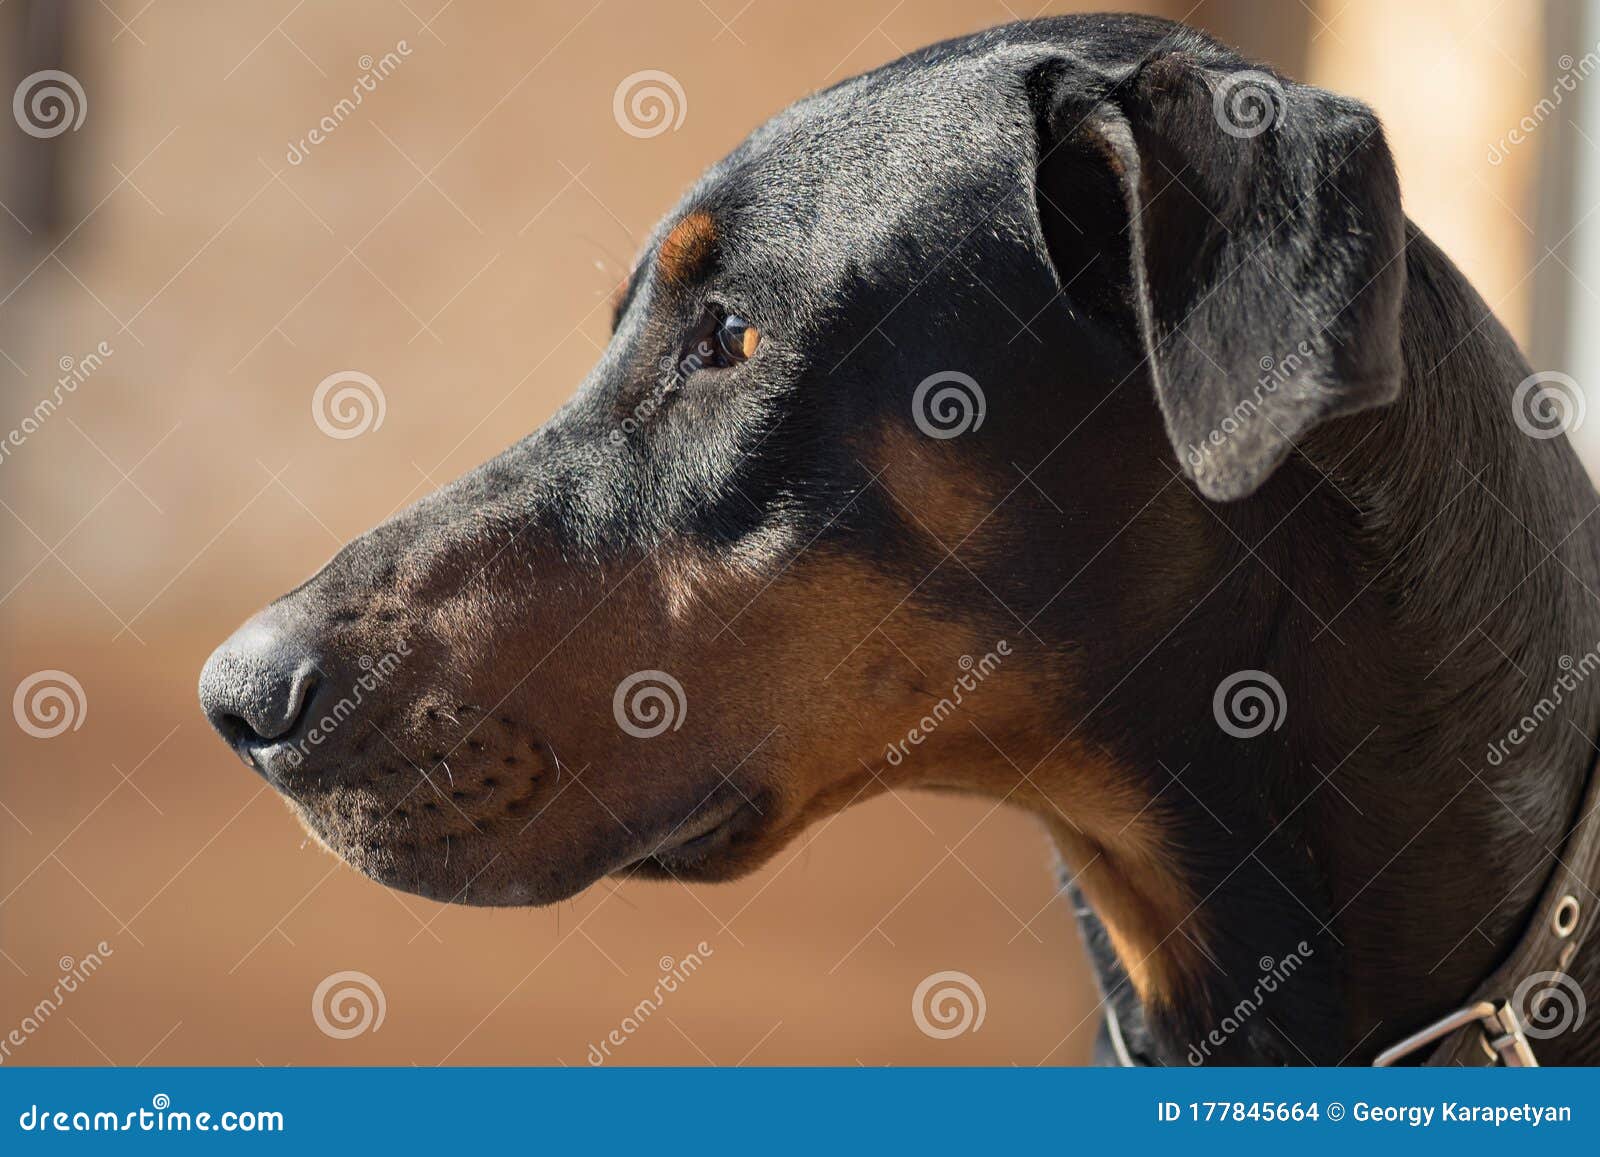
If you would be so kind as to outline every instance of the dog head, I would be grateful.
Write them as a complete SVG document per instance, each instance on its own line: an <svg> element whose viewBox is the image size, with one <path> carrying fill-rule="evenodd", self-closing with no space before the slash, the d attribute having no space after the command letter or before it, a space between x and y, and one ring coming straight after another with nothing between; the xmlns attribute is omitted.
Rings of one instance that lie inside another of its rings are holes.
<svg viewBox="0 0 1600 1157"><path fill-rule="evenodd" d="M552 420L499 456L348 545L318 574L249 621L206 664L200 695L211 722L332 850L380 882L444 900L483 904L547 904L618 871L714 881L760 865L812 821L897 783L986 792L1047 811L1075 799L1087 838L1108 844L1141 796L1112 733L1078 728L1122 672L1118 659L1182 612L1181 594L1205 574L1208 530L1187 485L1216 500L1248 499L1301 439L1328 419L1392 399L1398 386L1401 219L1393 169L1374 118L1363 107L1255 70L1206 38L1161 21L1076 17L1013 27L923 51L803 101L771 120L704 176L657 228L619 298L612 338L591 374Z"/></svg>

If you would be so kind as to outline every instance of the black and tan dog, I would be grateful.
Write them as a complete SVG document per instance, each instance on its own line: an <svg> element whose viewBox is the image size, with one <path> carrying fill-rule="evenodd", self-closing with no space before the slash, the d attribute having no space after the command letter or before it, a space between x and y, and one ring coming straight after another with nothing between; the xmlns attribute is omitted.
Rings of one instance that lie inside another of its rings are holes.
<svg viewBox="0 0 1600 1157"><path fill-rule="evenodd" d="M1531 437L1512 412L1528 364L1459 272L1402 214L1394 168L1376 118L1361 104L1260 71L1199 33L1149 18L1074 17L1019 24L924 50L805 100L768 122L700 181L661 225L623 291L605 356L560 413L505 453L347 546L321 573L256 616L207 663L200 695L213 724L333 851L385 885L480 906L550 904L612 873L712 882L750 871L820 818L894 785L987 795L1036 812L1089 905L1088 935L1130 1049L1147 1060L1291 1062L1357 1062L1462 1003L1522 934L1586 784L1600 722L1600 685L1580 663L1556 712L1502 740L1600 633L1600 530L1595 495L1564 437ZM1257 991L1264 966L1293 954L1294 977L1224 1035L1213 1028ZM1600 1037L1575 1031L1540 1043L1543 1061L1600 1059ZM1267 715L1229 719L1240 673L1260 682ZM1595 963L1580 956L1571 972L1592 993Z"/></svg>

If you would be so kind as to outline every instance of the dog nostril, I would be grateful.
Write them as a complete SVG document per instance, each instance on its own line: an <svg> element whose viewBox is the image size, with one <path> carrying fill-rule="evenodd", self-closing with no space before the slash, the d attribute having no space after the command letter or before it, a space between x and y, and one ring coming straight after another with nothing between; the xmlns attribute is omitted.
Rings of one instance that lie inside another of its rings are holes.
<svg viewBox="0 0 1600 1157"><path fill-rule="evenodd" d="M276 622L260 617L246 624L211 655L202 672L199 686L201 705L210 723L228 744L242 754L249 749L293 737L302 728L318 683L317 666L308 647Z"/></svg>
<svg viewBox="0 0 1600 1157"><path fill-rule="evenodd" d="M283 714L284 726L269 732L262 730L242 715L230 712L222 712L211 719L213 726L232 747L261 745L282 738L292 732L298 732L301 718L305 713L315 687L315 681L308 680L296 687L303 687L297 697L291 699Z"/></svg>
<svg viewBox="0 0 1600 1157"><path fill-rule="evenodd" d="M248 722L238 715L224 712L211 719L214 727L231 747L237 747L242 744L264 742L264 738L254 731Z"/></svg>

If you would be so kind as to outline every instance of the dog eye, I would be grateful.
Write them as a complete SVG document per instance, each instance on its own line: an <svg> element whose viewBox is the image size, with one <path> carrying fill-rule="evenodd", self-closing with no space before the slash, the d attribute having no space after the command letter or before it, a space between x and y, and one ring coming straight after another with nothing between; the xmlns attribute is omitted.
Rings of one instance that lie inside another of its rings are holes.
<svg viewBox="0 0 1600 1157"><path fill-rule="evenodd" d="M718 351L731 365L744 362L754 355L761 341L760 330L738 315L730 313L721 318L717 324L713 336Z"/></svg>
<svg viewBox="0 0 1600 1157"><path fill-rule="evenodd" d="M755 354L761 342L760 330L740 316L712 306L707 310L678 359L676 377L683 378L705 369L725 369L743 363Z"/></svg>

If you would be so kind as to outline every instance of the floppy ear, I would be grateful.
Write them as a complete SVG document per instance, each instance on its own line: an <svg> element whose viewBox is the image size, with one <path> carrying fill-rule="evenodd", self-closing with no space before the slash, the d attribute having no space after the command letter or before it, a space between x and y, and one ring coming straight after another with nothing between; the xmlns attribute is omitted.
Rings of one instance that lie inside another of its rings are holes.
<svg viewBox="0 0 1600 1157"><path fill-rule="evenodd" d="M1404 224L1396 174L1376 116L1360 103L1258 71L1241 71L1182 50L1149 58L1119 78L1070 59L1052 60L1029 79L1039 132L1037 203L1045 242L1069 301L1088 312L1112 314L1136 332L1178 460L1206 496L1225 501L1252 494L1309 430L1327 419L1394 400L1401 380L1400 313L1404 282Z"/></svg>

